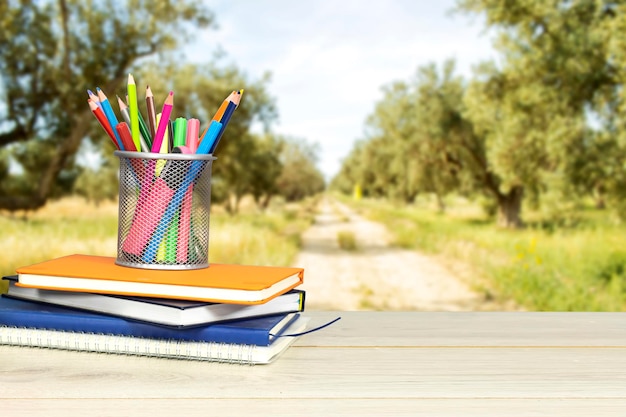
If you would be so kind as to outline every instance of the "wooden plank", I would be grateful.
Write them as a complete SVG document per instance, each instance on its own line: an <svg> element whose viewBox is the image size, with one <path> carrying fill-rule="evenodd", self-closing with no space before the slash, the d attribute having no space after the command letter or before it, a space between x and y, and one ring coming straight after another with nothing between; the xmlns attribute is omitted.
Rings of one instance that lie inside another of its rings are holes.
<svg viewBox="0 0 626 417"><path fill-rule="evenodd" d="M245 366L86 353L4 347L0 354L11 361L2 363L0 375L0 398L244 398L346 398L381 399L458 398L553 398L608 398L626 399L626 348L391 348L293 347L275 363L268 366Z"/></svg>
<svg viewBox="0 0 626 417"><path fill-rule="evenodd" d="M448 417L557 416L578 417L601 416L622 416L626 405L626 400L611 400L585 399L564 401L559 399L398 399L291 399L287 398L257 399L155 399L150 400L117 398L106 400L95 399L79 400L67 400L47 399L34 402L30 400L2 400L3 415L27 417L65 417L69 415L102 416L165 417L180 415L191 417L212 415L241 416L257 415L283 417L307 417L337 415L346 416L377 417L386 415L420 417Z"/></svg>
<svg viewBox="0 0 626 417"><path fill-rule="evenodd" d="M621 415L626 405L626 316L622 313L498 313L306 312L312 317L311 326L321 325L340 315L342 319L328 328L303 336L276 363L265 366L245 366L41 349L0 346L0 400L3 415L122 415L147 416L218 413L248 415L252 409L262 414L311 416L324 415L385 415L438 416L547 415L588 416Z"/></svg>
<svg viewBox="0 0 626 417"><path fill-rule="evenodd" d="M626 321L626 313L546 312L316 312L305 313L312 317L311 328L341 316L341 320L319 332L313 333L301 338L296 344L302 346L498 346L626 346L626 333L624 325Z"/></svg>

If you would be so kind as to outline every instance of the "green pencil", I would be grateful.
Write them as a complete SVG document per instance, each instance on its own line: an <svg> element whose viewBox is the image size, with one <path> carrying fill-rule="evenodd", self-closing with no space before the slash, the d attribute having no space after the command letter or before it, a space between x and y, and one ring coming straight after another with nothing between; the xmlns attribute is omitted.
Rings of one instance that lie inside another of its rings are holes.
<svg viewBox="0 0 626 417"><path fill-rule="evenodd" d="M187 120L183 117L178 117L175 121L174 126L174 130L173 147L182 146L186 145Z"/></svg>
<svg viewBox="0 0 626 417"><path fill-rule="evenodd" d="M142 137L147 145L147 152L151 152L150 151L152 144L152 139L148 126L147 126L145 121L142 116L141 112L138 112L139 126L140 132Z"/></svg>
<svg viewBox="0 0 626 417"><path fill-rule="evenodd" d="M176 256L177 252L178 234L179 216L179 212L177 210L173 217L171 222L168 227L166 237L166 242L165 263L176 263L177 261Z"/></svg>

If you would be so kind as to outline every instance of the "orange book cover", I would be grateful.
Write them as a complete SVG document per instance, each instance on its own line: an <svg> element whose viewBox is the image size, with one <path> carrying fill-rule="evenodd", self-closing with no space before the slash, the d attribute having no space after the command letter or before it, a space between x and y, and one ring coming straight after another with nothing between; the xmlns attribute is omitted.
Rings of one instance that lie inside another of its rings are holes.
<svg viewBox="0 0 626 417"><path fill-rule="evenodd" d="M17 268L18 280L17 285L31 287L60 290L188 299L215 302L226 302L246 304L256 304L263 303L303 283L304 268L227 264L212 264L207 268L177 271L136 268L117 265L114 257L74 254L23 267Z"/></svg>

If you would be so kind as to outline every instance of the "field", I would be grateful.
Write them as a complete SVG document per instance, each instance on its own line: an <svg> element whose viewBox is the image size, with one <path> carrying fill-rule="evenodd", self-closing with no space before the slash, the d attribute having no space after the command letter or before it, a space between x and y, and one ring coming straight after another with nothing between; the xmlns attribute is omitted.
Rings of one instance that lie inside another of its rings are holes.
<svg viewBox="0 0 626 417"><path fill-rule="evenodd" d="M570 225L557 225L543 221L538 213L527 213L528 226L522 230L500 230L486 219L478 208L462 200L451 201L446 214L438 214L430 200L424 199L413 205L401 207L382 201L346 201L369 218L386 224L394 236L394 244L441 256L452 264L462 264L471 270L474 280L479 280L481 290L487 299L511 300L524 309L534 311L626 311L626 226L617 222L605 211L590 209L580 212Z"/></svg>
<svg viewBox="0 0 626 417"><path fill-rule="evenodd" d="M411 206L396 206L388 202L367 200L355 201L343 197L343 200L367 218L384 223L392 234L394 246L416 250L435 256L476 283L485 300L510 301L524 310L535 311L626 311L626 226L617 222L604 211L589 209L580 213L574 223L556 226L543 221L537 213L524 213L529 226L521 230L505 230L496 228L476 206L459 199L450 201L446 214L438 214L430 200L424 199ZM44 209L34 213L0 214L0 272L4 275L12 275L17 267L73 253L115 256L117 237L117 204L110 202L96 207L77 197L50 202ZM301 234L313 221L315 199L293 206L278 202L263 213L258 212L251 203L243 204L240 214L232 217L216 206L211 215L209 262L221 263L291 265L298 254Z"/></svg>
<svg viewBox="0 0 626 417"><path fill-rule="evenodd" d="M75 253L109 256L116 256L117 246L117 203L110 202L95 206L79 198L68 198L51 202L36 213L0 214L0 274L7 275L14 274L17 267ZM229 216L217 206L212 210L210 224L209 262L275 265L289 265L298 252L300 232L310 224L312 217L312 201L293 206L277 203L264 213L258 213L252 204L244 202L240 215Z"/></svg>

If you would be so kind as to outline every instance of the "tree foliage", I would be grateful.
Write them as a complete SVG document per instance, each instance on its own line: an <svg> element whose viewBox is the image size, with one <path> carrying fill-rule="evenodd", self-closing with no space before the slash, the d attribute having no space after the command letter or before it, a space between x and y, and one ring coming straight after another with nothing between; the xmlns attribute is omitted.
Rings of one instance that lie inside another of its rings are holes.
<svg viewBox="0 0 626 417"><path fill-rule="evenodd" d="M538 205L549 196L552 201L570 201L591 195L599 205L607 204L622 214L626 192L626 133L623 116L626 104L623 86L626 64L626 5L612 1L562 0L529 0L514 2L506 0L459 0L458 11L482 15L497 37L494 45L500 54L498 61L486 62L476 67L473 78L465 82L452 75L452 64L445 62L441 71L430 65L419 68L417 79L392 83L385 91L385 97L376 107L370 121L374 128L366 139L356 146L333 183L345 189L350 182L360 182L369 193L395 197L400 189L409 189L407 196L430 191L441 197L450 192L486 195L497 208L499 223L509 228L522 225L521 207L524 201ZM362 167L347 166L359 162Z"/></svg>
<svg viewBox="0 0 626 417"><path fill-rule="evenodd" d="M197 64L187 63L183 64L173 61L166 65L162 62L145 66L138 74L140 80L145 80L150 86L158 101L163 101L171 89L175 89L174 107L171 119L178 117L197 118L202 122L201 130L207 127L222 101L235 89L244 89L240 104L230 121L214 153L218 159L214 162L212 174L215 181L213 196L213 202L225 203L228 212L236 213L239 202L244 195L252 194L258 199L265 193L271 191L271 169L264 171L259 167L263 158L269 163L278 157L278 149L268 145L264 139L250 133L252 124L259 123L268 129L277 116L274 100L267 91L269 74L258 80L249 80L242 71L232 66L221 67L215 61ZM265 191L257 187L269 187Z"/></svg>
<svg viewBox="0 0 626 417"><path fill-rule="evenodd" d="M282 165L282 169L276 181L276 185L278 190L278 194L284 197L286 201L293 201L300 200L306 197L314 195L324 190L325 186L325 181L323 175L316 166L319 151L316 145L311 144L304 140L291 137L280 137L281 145L281 151L279 156L279 160Z"/></svg>
<svg viewBox="0 0 626 417"><path fill-rule="evenodd" d="M612 102L616 90L615 67L608 54L609 40L613 35L606 29L616 17L616 4L609 2L569 1L531 1L515 3L487 0L460 1L460 7L466 11L485 14L489 26L499 30L496 45L502 56L502 65L488 64L481 66L465 97L468 110L466 115L487 142L488 158L495 172L502 180L501 189L517 190L538 202L547 192L561 194L565 200L573 198L572 190L603 192L605 188L601 177L595 176L592 184L579 174L584 171L600 173L599 160L587 159L584 155L596 153L600 148L605 152L610 141L597 142L600 136L594 134L588 127L590 117L600 120L610 115L605 103ZM623 156L623 152L614 146L611 154Z"/></svg>
<svg viewBox="0 0 626 417"><path fill-rule="evenodd" d="M179 49L199 29L213 26L214 17L201 0L158 1L132 0L45 0L38 2L11 1L0 4L0 210L38 209L50 198L73 191L95 201L113 196L115 183L116 163L110 142L91 113L86 102L88 89L102 88L117 111L116 96L125 98L127 73L133 72L140 98L148 83L155 95L155 105L160 106L170 90L175 91L173 119L177 117L198 118L205 128L221 103L233 89L244 89L243 98L216 150L217 161L213 165L214 201L224 203L229 211L235 213L242 196L252 194L260 208L266 207L272 197L280 193L277 181L284 169L281 153L286 149L283 140L271 134L271 125L278 117L273 99L267 91L270 73L252 81L239 69L231 65L220 65L219 57L210 55L191 64ZM88 139L91 152L100 152L101 165L80 167L77 156ZM300 182L304 188L300 194L309 194L309 181L316 181L320 173L310 168ZM251 134L253 124L261 125L267 134ZM148 116L139 106L145 120Z"/></svg>
<svg viewBox="0 0 626 417"><path fill-rule="evenodd" d="M36 2L26 1L7 1L0 4L0 148L7 158L19 167L15 170L0 170L3 193L0 197L0 208L12 210L38 208L60 188L69 189L79 170L75 168L75 156L83 138L90 136L96 143L105 140L94 120L86 103L86 90L98 85L106 92L116 91L126 79L128 73L141 59L174 49L187 39L196 28L212 25L213 17L200 0L187 0L150 2L142 0L115 1L45 0Z"/></svg>

